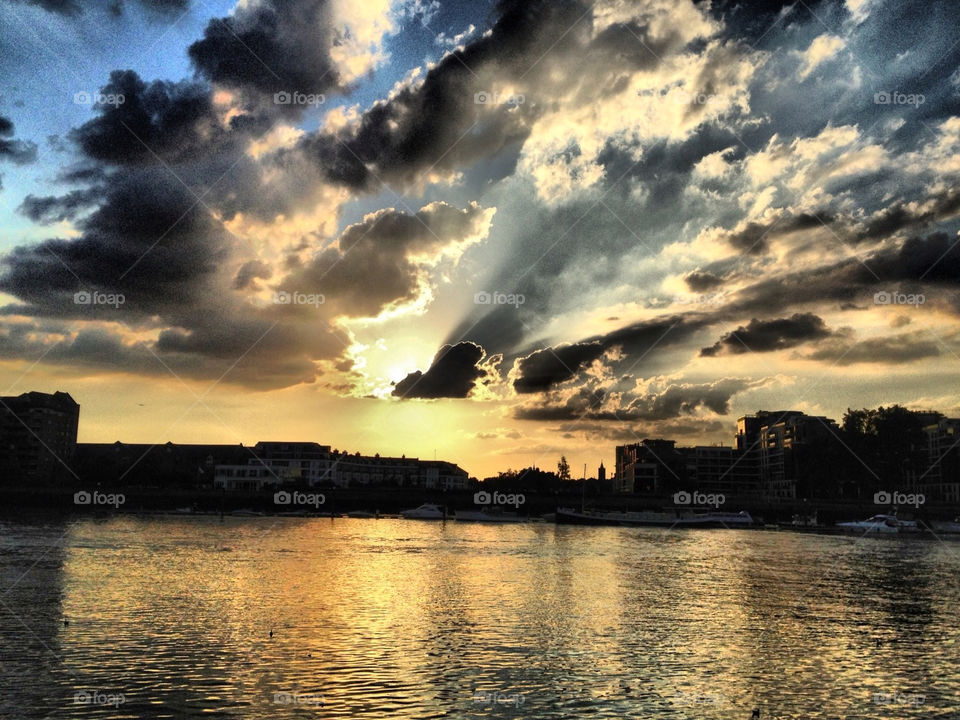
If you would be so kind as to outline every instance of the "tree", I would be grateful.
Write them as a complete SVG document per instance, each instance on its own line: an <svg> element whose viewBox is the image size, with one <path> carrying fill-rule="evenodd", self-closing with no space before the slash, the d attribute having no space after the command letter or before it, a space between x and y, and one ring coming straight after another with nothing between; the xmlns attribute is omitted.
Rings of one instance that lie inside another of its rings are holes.
<svg viewBox="0 0 960 720"><path fill-rule="evenodd" d="M565 481L570 479L570 468L565 456L563 455L558 463L558 471L557 473L560 479Z"/></svg>

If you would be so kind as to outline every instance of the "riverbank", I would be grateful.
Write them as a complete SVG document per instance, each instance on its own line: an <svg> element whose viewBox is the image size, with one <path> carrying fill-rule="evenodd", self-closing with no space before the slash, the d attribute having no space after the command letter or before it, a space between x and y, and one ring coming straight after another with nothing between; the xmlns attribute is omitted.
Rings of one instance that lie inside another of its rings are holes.
<svg viewBox="0 0 960 720"><path fill-rule="evenodd" d="M22 512L62 515L86 514L191 512L201 514L227 514L244 511L274 515L297 513L320 516L360 511L389 515L427 503L435 503L451 511L480 509L473 491L446 491L418 488L301 488L277 497L275 490L227 492L211 488L109 487L37 486L28 488L8 485L0 488L0 513L15 515ZM837 522L867 518L875 514L890 512L890 507L873 503L872 499L851 501L787 501L773 502L763 499L730 497L718 509L730 512L746 511L763 524L789 525L794 516L816 516L818 524L829 526ZM672 496L593 495L584 499L579 493L538 494L518 492L508 495L516 505L507 505L505 509L534 517L553 512L559 507L580 508L584 501L588 508L620 512L652 510L698 509L674 504ZM931 522L952 520L960 514L960 506L945 504L899 507L899 516Z"/></svg>

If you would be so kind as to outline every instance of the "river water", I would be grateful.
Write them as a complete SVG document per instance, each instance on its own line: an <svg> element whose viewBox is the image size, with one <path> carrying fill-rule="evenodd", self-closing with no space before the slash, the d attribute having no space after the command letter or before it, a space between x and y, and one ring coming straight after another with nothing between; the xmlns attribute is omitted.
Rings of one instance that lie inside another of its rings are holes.
<svg viewBox="0 0 960 720"><path fill-rule="evenodd" d="M542 524L502 526L396 520L118 516L110 519L37 522L0 521L0 715L4 718L690 718L763 718L960 718L960 544L928 538L837 537L763 531L683 530L571 527Z"/></svg>

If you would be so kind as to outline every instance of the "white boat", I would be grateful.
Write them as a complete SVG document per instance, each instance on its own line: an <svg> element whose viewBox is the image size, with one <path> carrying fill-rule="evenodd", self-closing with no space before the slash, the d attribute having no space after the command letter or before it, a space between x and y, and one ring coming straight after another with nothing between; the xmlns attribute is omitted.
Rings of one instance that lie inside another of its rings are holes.
<svg viewBox="0 0 960 720"><path fill-rule="evenodd" d="M878 514L866 520L837 523L837 527L846 531L858 531L888 534L911 532L918 532L919 528L915 521L900 520L896 515Z"/></svg>
<svg viewBox="0 0 960 720"><path fill-rule="evenodd" d="M446 514L441 506L434 504L423 504L417 508L408 510L401 511L400 516L406 519L414 519L441 520L446 519Z"/></svg>
<svg viewBox="0 0 960 720"><path fill-rule="evenodd" d="M491 508L478 511L465 511L457 510L455 514L455 520L459 522L467 521L472 522L503 523L524 523L529 521L528 517L519 515L514 512L506 512L498 508Z"/></svg>

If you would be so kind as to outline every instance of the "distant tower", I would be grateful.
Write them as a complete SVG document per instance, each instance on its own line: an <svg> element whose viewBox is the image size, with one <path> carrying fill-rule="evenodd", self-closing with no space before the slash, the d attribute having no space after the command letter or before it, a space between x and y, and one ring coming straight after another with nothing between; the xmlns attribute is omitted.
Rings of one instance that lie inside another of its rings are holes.
<svg viewBox="0 0 960 720"><path fill-rule="evenodd" d="M603 482L606 480L606 470L604 466L602 460L598 470L598 481Z"/></svg>

